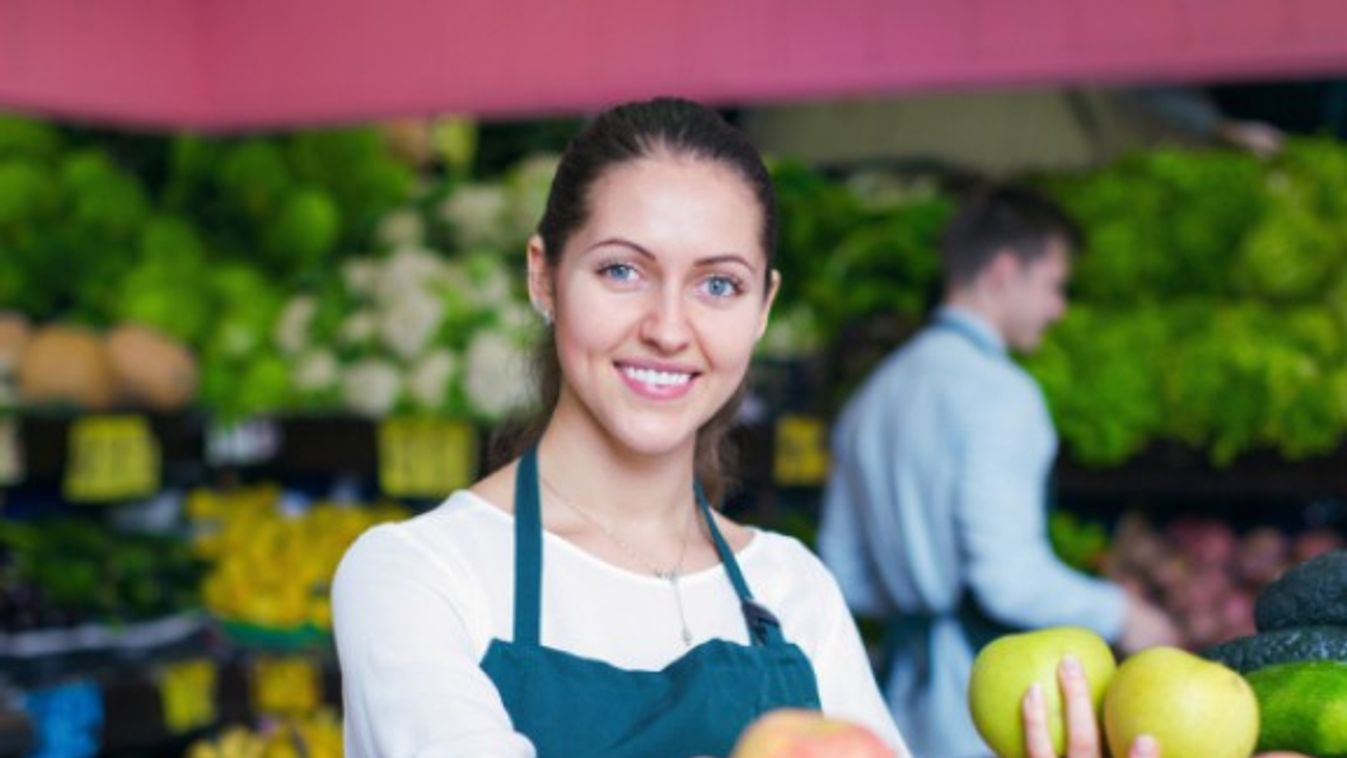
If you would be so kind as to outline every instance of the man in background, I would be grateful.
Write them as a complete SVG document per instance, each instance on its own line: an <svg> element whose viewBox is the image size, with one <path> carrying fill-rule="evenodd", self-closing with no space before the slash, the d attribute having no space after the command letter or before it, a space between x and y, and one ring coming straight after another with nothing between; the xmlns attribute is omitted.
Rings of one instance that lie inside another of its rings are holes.
<svg viewBox="0 0 1347 758"><path fill-rule="evenodd" d="M1048 201L1022 189L994 188L975 193L948 226L942 246L946 294L930 325L881 364L846 406L833 433L833 468L825 495L819 548L857 615L885 618L889 625L880 680L898 724L915 754L935 758L969 758L989 753L974 729L967 704L967 684L977 650L998 634L1061 624L1088 627L1128 651L1176 640L1173 626L1159 610L1111 583L1083 575L1062 564L1052 552L1046 531L1047 486L1059 443L1040 387L1007 353L1034 351L1047 328L1064 315L1072 252L1078 246L1078 232L1070 220Z"/></svg>

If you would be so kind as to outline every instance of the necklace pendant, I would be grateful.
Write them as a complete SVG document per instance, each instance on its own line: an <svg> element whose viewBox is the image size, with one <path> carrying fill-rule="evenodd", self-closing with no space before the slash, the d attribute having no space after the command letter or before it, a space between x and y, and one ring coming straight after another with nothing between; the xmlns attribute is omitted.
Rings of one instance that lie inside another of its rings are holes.
<svg viewBox="0 0 1347 758"><path fill-rule="evenodd" d="M682 639L686 647L692 647L692 636L690 631L685 625L682 630Z"/></svg>

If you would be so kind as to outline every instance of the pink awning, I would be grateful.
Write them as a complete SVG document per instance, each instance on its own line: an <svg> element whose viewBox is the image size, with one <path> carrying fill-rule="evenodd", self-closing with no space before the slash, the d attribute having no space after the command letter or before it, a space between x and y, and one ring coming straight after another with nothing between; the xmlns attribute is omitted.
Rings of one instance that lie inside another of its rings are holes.
<svg viewBox="0 0 1347 758"><path fill-rule="evenodd" d="M450 112L497 116L574 112L629 98L674 93L719 103L745 103L987 85L1237 78L1347 72L1347 3L1342 0L476 0L0 0L0 106L73 117L162 126L222 129L304 124Z"/></svg>

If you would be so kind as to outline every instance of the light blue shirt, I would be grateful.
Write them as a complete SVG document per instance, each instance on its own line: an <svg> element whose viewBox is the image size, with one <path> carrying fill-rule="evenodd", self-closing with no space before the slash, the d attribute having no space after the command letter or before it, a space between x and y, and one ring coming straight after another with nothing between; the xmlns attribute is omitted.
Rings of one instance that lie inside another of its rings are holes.
<svg viewBox="0 0 1347 758"><path fill-rule="evenodd" d="M863 616L933 616L928 630L896 652L884 689L898 725L916 756L923 758L963 758L989 754L974 728L967 704L967 684L975 652L954 616L966 589L992 621L1019 628L1078 624L1113 640L1121 631L1126 597L1118 586L1082 575L1061 563L1052 552L1046 529L1046 488L1059 443L1044 399L1036 382L1007 356L1003 339L986 323L967 311L946 307L937 312L934 323L885 360L844 409L833 434L833 465L826 492L819 542L820 555L836 575L852 610Z"/></svg>

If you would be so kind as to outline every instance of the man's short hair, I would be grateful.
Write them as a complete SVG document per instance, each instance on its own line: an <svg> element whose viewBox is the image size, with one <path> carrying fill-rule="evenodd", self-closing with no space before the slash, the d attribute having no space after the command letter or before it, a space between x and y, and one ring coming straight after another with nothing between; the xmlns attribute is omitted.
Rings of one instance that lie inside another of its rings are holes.
<svg viewBox="0 0 1347 758"><path fill-rule="evenodd" d="M982 187L969 195L946 228L942 242L942 255L946 286L955 287L971 284L1000 251L1008 251L1027 263L1045 254L1054 238L1060 238L1072 252L1080 248L1082 237L1080 228L1058 205L1039 194L1019 186L999 185Z"/></svg>

